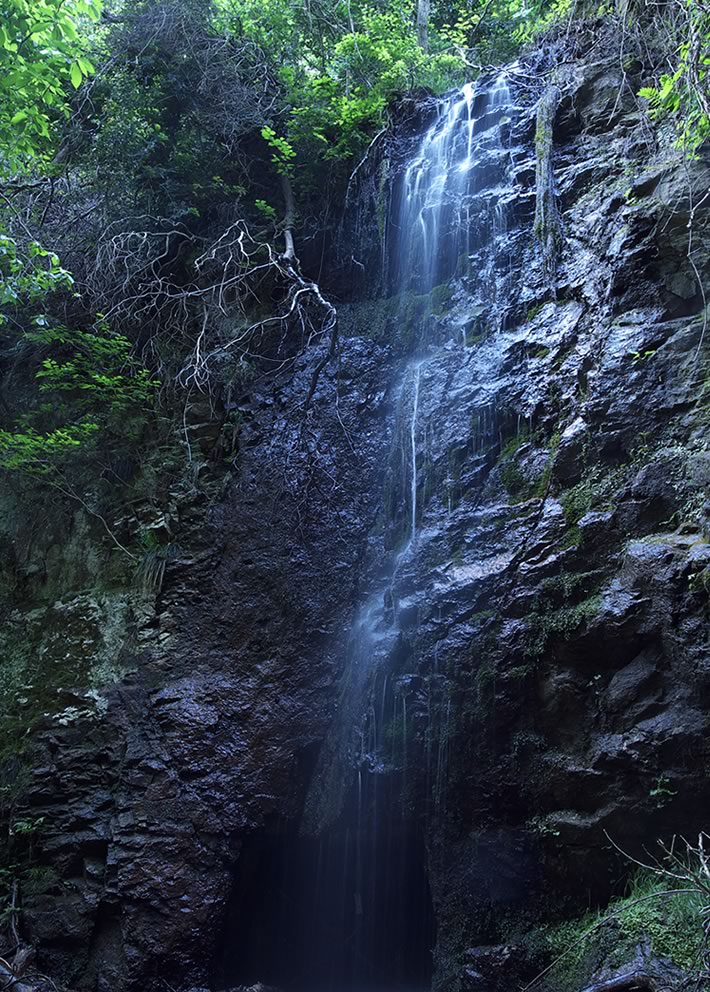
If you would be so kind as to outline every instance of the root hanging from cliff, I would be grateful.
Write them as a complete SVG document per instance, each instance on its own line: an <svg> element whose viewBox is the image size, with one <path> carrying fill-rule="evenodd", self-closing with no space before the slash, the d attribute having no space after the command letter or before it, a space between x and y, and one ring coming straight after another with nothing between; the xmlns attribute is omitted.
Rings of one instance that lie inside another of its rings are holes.
<svg viewBox="0 0 710 992"><path fill-rule="evenodd" d="M553 129L554 121L562 96L560 88L556 85L551 85L538 102L536 133L536 205L534 231L542 246L544 264L552 285L553 295L556 295L555 286L557 270L557 262L562 243L562 226L557 201L553 160Z"/></svg>
<svg viewBox="0 0 710 992"><path fill-rule="evenodd" d="M178 381L186 388L194 387L201 391L209 391L213 365L231 351L253 358L263 337L275 330L279 335L279 348L290 333L298 333L302 347L307 347L315 338L331 337L329 356L334 355L337 338L337 312L335 306L325 298L318 284L303 276L293 248L293 239L286 239L286 251L279 255L269 243L255 241L244 222L240 221L231 227L195 261L196 268L206 284L187 293L188 297L201 307L202 314L199 331L189 357L178 376ZM285 294L275 313L250 323L245 318L248 308L259 303L261 289L266 285L283 287ZM241 327L233 328L227 340L216 343L209 340L215 321L220 317L242 318Z"/></svg>
<svg viewBox="0 0 710 992"><path fill-rule="evenodd" d="M303 276L295 250L293 235L294 210L292 196L285 215L283 230L285 245L283 252L254 236L241 218L228 226L213 242L200 244L200 240L180 224L149 216L112 225L103 235L89 283L92 296L101 303L105 319L149 329L143 349L161 361L152 327L170 328L168 336L181 351L192 338L188 355L176 377L181 387L210 393L215 365L229 353L259 359L265 339L270 339L270 352L294 351L291 335L298 336L299 347L307 347L313 340L335 334L337 319L335 306L326 299L317 283ZM256 321L248 317L266 303L274 312ZM176 282L175 272L186 267L190 276L183 282ZM274 331L279 339L273 347ZM335 352L335 337L330 354Z"/></svg>

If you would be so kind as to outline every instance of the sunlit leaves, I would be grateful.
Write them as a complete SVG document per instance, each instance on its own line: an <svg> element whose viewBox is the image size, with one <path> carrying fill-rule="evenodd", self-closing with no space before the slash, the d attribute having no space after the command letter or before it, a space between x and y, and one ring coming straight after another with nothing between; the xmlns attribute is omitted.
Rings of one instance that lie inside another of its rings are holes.
<svg viewBox="0 0 710 992"><path fill-rule="evenodd" d="M67 86L76 89L95 69L84 53L85 39L90 25L100 20L101 0L0 0L0 172L13 172L32 165L40 157L49 153L53 124L67 113Z"/></svg>
<svg viewBox="0 0 710 992"><path fill-rule="evenodd" d="M296 153L291 144L284 138L278 135L272 127L268 126L264 126L261 130L261 135L271 150L272 156L272 161L278 173L282 175L289 175L292 169L292 164L295 157Z"/></svg>
<svg viewBox="0 0 710 992"><path fill-rule="evenodd" d="M30 427L14 431L0 430L0 468L10 471L20 471L28 474L42 476L51 474L57 466L93 439L100 428L96 423L85 422L42 432Z"/></svg>
<svg viewBox="0 0 710 992"><path fill-rule="evenodd" d="M9 310L23 303L33 303L44 298L51 292L62 289L71 289L73 282L70 273L62 267L58 256L35 242L31 243L25 252L21 251L14 239L0 232L0 328L7 320Z"/></svg>
<svg viewBox="0 0 710 992"><path fill-rule="evenodd" d="M418 85L440 91L463 81L463 61L433 29L430 54L424 53L417 43L413 15L414 9L389 0L380 4L350 3L328 0L313 9L296 0L217 0L227 30L241 31L264 48L268 56L280 67L278 74L283 90L282 109L278 120L261 130L277 172L297 177L301 188L318 185L315 175L319 163L345 161L362 152L380 123L389 99Z"/></svg>
<svg viewBox="0 0 710 992"><path fill-rule="evenodd" d="M40 404L31 420L17 425L15 430L0 430L0 468L44 476L61 467L68 459L81 453L104 431L125 438L136 424L140 425L159 383L133 355L130 340L114 332L101 320L95 329L88 331L56 325L49 317L40 316L34 319L34 329L23 335L24 340L53 353L41 359L34 375L40 391L52 400L49 405Z"/></svg>

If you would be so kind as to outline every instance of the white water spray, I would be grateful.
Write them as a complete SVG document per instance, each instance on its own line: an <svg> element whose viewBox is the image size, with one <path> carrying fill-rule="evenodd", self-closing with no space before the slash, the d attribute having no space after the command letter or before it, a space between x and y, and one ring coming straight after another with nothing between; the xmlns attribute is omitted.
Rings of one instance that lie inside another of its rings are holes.
<svg viewBox="0 0 710 992"><path fill-rule="evenodd" d="M415 541L417 526L417 488L418 484L417 469L417 448L416 439L419 404L421 369L422 363L416 363L414 370L413 401L410 428L411 478L410 484L411 502L411 541Z"/></svg>
<svg viewBox="0 0 710 992"><path fill-rule="evenodd" d="M399 244L400 266L396 290L425 294L452 277L461 263L461 256L468 257L472 248L471 201L475 193L482 160L490 149L491 140L500 149L499 128L490 126L501 120L512 107L512 97L506 75L502 75L487 88L476 92L472 83L466 84L456 96L441 105L436 119L426 132L416 154L405 171L402 183L399 210Z"/></svg>

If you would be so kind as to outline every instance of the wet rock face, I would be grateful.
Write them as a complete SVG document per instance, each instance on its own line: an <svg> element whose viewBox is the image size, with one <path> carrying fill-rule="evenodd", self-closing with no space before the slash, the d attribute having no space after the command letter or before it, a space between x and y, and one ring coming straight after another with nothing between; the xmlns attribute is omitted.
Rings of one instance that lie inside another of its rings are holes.
<svg viewBox="0 0 710 992"><path fill-rule="evenodd" d="M703 477L708 416L704 366L708 346L699 287L687 258L688 193L707 186L707 162L685 167L653 147L616 71L578 65L564 86L554 120L552 160L560 235L554 272L545 267L522 219L494 243L497 273L517 251L510 283L518 287L503 325L463 351L454 345L459 317L486 302L477 279L464 276L454 286L451 309L439 324L440 342L421 367L419 394L420 529L415 551L402 568L397 594L406 602L408 646L401 684L415 684L408 674L423 676L406 702L425 764L433 741L447 739L448 771L442 813L430 825L431 877L439 925L437 987L492 987L469 962L462 968L461 928L480 929L493 944L506 940L505 915L539 905L538 912L610 896L614 874L606 834L631 854L674 832L701 830L710 795L698 767L707 757L709 675L707 531ZM701 246L696 257L703 279L710 274L708 210L697 220ZM523 162L532 108L512 129L514 161ZM493 824L501 835L494 855L475 854ZM509 218L526 217L514 198L527 195L523 185L509 192ZM504 858L518 883L497 892ZM455 717L431 724L446 698L453 701ZM597 92L618 94L610 114Z"/></svg>
<svg viewBox="0 0 710 992"><path fill-rule="evenodd" d="M688 188L707 188L706 163L684 165L654 142L614 64L587 66L581 57L560 82L552 120L551 188L560 220L553 267L534 236L537 97L518 84L520 115L508 124L476 192L481 230L490 205L502 204L506 222L492 230L429 310L427 339L403 328L403 312L386 300L343 309L341 356L323 370L307 412L303 404L325 345L315 345L240 400L240 454L223 484L181 501L173 525L176 548L154 601L86 598L73 577L62 601L15 618L38 651L57 650L56 628L67 618L61 707L52 706L35 738L32 779L23 801L27 814L44 820L37 857L59 875L46 892L25 899L25 925L45 967L78 987L107 992L205 986L244 838L299 816L317 752L335 715L345 631L408 530L411 470L403 350L415 343L421 359L415 444L416 541L395 572L387 604L399 626L389 670L409 748L407 815L427 833L429 880L438 921L437 984L442 989L509 987L536 965L508 942L504 918L523 909L536 914L609 896L612 862L605 833L633 853L659 836L697 831L710 798L706 776L710 658L708 649L707 346L699 291L687 258ZM363 187L371 198L350 233L367 251L348 255L378 273L386 228L377 217L432 111L430 100L417 112L408 107ZM114 686L87 698L83 666L87 655L114 666ZM698 272L710 275L707 206L695 214ZM332 273L333 287L347 278L346 266Z"/></svg>
<svg viewBox="0 0 710 992"><path fill-rule="evenodd" d="M49 715L35 742L32 781L23 798L29 816L45 818L38 858L57 869L59 880L47 893L24 900L27 936L39 945L42 965L76 986L94 989L149 988L152 980L183 982L207 977L243 835L298 808L315 745L322 738L331 710L338 641L377 549L376 525L381 503L383 447L387 446L391 380L388 351L354 338L344 342L338 366L324 369L306 414L303 406L321 351L316 345L293 368L242 398L242 451L237 468L224 480L222 494L184 504L175 540L179 545L154 604L124 636L133 646L132 672L112 687L102 687L100 709L85 699L65 720Z"/></svg>

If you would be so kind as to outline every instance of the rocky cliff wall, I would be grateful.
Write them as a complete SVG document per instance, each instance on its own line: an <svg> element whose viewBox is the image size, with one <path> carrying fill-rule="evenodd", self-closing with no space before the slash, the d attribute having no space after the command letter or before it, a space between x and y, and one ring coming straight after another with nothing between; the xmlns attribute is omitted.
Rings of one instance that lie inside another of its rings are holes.
<svg viewBox="0 0 710 992"><path fill-rule="evenodd" d="M44 968L76 987L97 990L187 988L208 981L229 898L249 874L242 846L298 820L338 701L351 619L391 563L408 527L407 365L414 351L421 360L416 436L417 540L389 582L396 644L386 663L392 697L389 766L361 765L372 775L402 776L402 737L407 741L406 817L426 840L428 877L437 921L436 987L486 989L536 971L539 961L518 936L543 919L556 919L608 898L622 873L606 835L634 853L660 836L702 829L707 803L708 644L708 331L700 283L709 273L708 222L706 161L686 162L652 131L634 96L640 72L581 43L552 78L546 75L560 47L521 62L512 77L521 112L505 137L505 226L433 300L392 303L378 265L387 252L388 197L421 125L407 113L376 153L357 230L369 247L367 288L380 283L380 298L342 300L340 354L322 371L311 403L305 401L327 344L315 345L245 390L238 403L239 451L231 467L207 468L198 484L162 500L160 512L142 507L150 526L167 527L173 549L156 588L131 581L95 521L82 510L24 538L17 511L6 514L7 543L18 549L6 605L7 710L21 735L32 711L30 749L6 752L4 772L19 818L38 824L31 857L45 875L23 895L23 926ZM501 200L501 176L491 173L481 199ZM472 947L510 945L512 965ZM200 420L204 449L211 449L209 405ZM355 721L367 733L367 712Z"/></svg>

